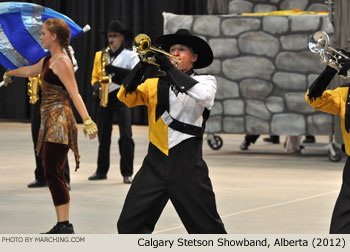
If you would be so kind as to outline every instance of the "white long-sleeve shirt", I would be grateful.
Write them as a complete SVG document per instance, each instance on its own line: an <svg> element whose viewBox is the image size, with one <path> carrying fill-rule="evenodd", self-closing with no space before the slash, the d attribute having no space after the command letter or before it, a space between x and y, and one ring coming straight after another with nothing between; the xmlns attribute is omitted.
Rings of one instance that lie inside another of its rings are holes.
<svg viewBox="0 0 350 252"><path fill-rule="evenodd" d="M139 58L137 54L134 52L127 49L123 49L118 55L116 58L111 61L110 55L108 58L109 64L111 64L113 66L131 70L131 68L132 70L139 61ZM112 82L109 85L108 93L109 91L109 93L120 88L120 84Z"/></svg>
<svg viewBox="0 0 350 252"><path fill-rule="evenodd" d="M194 75L194 74L190 76L198 82L198 83L184 93L178 93L177 97L172 88L169 88L169 113L171 117L181 122L199 127L202 127L203 119L202 115L206 107L209 111L214 103L215 96L217 88L217 83L215 77L210 75ZM193 137L193 135L186 134L175 130L169 127L168 128L168 137L169 149L170 149L186 139ZM169 125L171 121L169 119L167 110L162 114L162 118L167 125Z"/></svg>

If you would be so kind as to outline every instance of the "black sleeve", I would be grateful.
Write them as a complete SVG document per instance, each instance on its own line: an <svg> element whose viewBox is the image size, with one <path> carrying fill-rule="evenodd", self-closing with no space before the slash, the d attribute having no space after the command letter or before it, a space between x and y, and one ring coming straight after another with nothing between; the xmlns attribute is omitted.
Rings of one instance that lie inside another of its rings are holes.
<svg viewBox="0 0 350 252"><path fill-rule="evenodd" d="M92 88L92 97L97 98L99 97L99 89L101 86L100 82L98 81L96 82L95 82Z"/></svg>
<svg viewBox="0 0 350 252"><path fill-rule="evenodd" d="M178 70L170 61L168 57L164 54L160 53L156 53L155 55L156 63L159 64L161 69L166 72L176 86L177 88L180 92L184 92L191 88L193 86L198 82L188 75L182 71Z"/></svg>
<svg viewBox="0 0 350 252"><path fill-rule="evenodd" d="M123 68L112 66L110 66L109 69L110 70L109 73L113 73L112 81L115 83L120 84L121 84L124 79L131 71L131 70Z"/></svg>
<svg viewBox="0 0 350 252"><path fill-rule="evenodd" d="M177 87L180 92L185 92L199 82L197 81L187 74L182 71L178 70L176 67L172 66L167 72L169 76L173 81Z"/></svg>
<svg viewBox="0 0 350 252"><path fill-rule="evenodd" d="M340 63L342 68L341 69L338 73L340 75L347 77L348 73L347 73L350 68L350 58L341 58L340 60L339 58L339 63Z"/></svg>
<svg viewBox="0 0 350 252"><path fill-rule="evenodd" d="M137 86L142 83L143 78L146 68L148 64L144 62L140 61L126 76L122 82L123 87L124 86L126 93L130 93L136 90Z"/></svg>
<svg viewBox="0 0 350 252"><path fill-rule="evenodd" d="M325 69L317 78L312 84L309 89L308 98L309 96L310 101L311 101L316 98L321 96L322 94L326 89L330 82L333 78L337 72L338 71L329 66L328 65Z"/></svg>

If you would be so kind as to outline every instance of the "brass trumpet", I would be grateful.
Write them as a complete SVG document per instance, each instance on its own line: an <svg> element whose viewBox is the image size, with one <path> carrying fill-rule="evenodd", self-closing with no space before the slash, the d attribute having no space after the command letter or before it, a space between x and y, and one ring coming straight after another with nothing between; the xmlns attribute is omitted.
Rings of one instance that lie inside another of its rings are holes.
<svg viewBox="0 0 350 252"><path fill-rule="evenodd" d="M178 63L178 60L176 56L170 54L165 51L155 47L151 46L151 40L149 36L145 34L139 34L134 38L133 45L133 49L140 57L142 61L158 66L160 65L156 63L156 61L154 55L150 56L149 56L148 52L151 52L156 53L156 52L164 54L170 58L171 61L172 59L177 67Z"/></svg>
<svg viewBox="0 0 350 252"><path fill-rule="evenodd" d="M326 64L333 68L339 72L342 68L342 64L338 61L342 58L346 58L344 59L350 58L340 51L337 50L330 46L329 45L329 37L327 33L323 31L318 31L315 33L310 37L308 45L311 52L315 53L319 53L321 58L321 61ZM345 77L345 78L350 77L349 71Z"/></svg>

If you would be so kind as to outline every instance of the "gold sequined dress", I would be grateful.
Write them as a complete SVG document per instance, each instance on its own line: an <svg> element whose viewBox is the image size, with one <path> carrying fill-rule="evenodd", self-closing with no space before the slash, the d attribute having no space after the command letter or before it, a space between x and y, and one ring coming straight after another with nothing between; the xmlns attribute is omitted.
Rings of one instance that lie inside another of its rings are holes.
<svg viewBox="0 0 350 252"><path fill-rule="evenodd" d="M66 144L74 152L77 170L79 167L79 155L77 143L77 130L75 118L71 108L69 95L63 84L49 67L49 62L50 56L47 56L44 61L41 75L42 87L42 101L40 111L41 109L41 124L36 149L37 155L39 155L42 149L43 141L62 144Z"/></svg>

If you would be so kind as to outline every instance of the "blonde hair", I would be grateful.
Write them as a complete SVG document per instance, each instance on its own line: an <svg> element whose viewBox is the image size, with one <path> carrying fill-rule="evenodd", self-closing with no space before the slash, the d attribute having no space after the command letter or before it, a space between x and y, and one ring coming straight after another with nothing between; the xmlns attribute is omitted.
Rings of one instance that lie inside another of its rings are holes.
<svg viewBox="0 0 350 252"><path fill-rule="evenodd" d="M55 33L59 42L62 47L66 50L67 54L73 63L72 55L70 49L69 50L70 38L70 29L66 22L61 19L56 18L52 19L48 19L44 22L44 26L45 24L47 29L50 33Z"/></svg>

